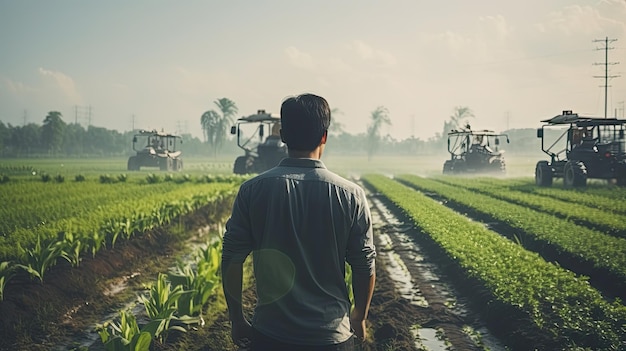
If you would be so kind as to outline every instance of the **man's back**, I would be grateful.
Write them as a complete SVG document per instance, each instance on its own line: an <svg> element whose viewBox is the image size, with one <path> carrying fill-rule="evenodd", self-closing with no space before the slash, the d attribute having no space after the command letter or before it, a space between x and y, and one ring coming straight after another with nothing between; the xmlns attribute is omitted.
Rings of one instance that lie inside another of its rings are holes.
<svg viewBox="0 0 626 351"><path fill-rule="evenodd" d="M314 345L323 345L343 342L351 336L349 316L350 304L344 278L346 257L356 270L370 270L370 263L363 251L363 239L368 236L371 240L371 225L368 206L361 188L327 170L320 160L287 158L277 167L250 180L242 185L233 214L227 225L227 231L233 239L240 233L249 233L249 244L254 253L254 267L258 297L253 323L254 328L271 337L287 342ZM370 256L374 251L374 245L370 243ZM225 248L231 246L225 242Z"/></svg>
<svg viewBox="0 0 626 351"><path fill-rule="evenodd" d="M326 145L331 116L330 106L324 98L313 94L304 94L286 99L281 103L281 140L288 145L288 156L278 166L242 184L234 203L231 216L227 223L223 242L222 265L222 281L232 327L231 336L236 343L242 343L247 339L251 339L251 350L306 350L343 351L352 349L355 337L361 340L367 335L366 321L375 283L375 253L369 209L363 190L356 185L328 171L320 160ZM252 251L258 298L252 324L246 318L242 303L243 262ZM344 277L346 261L351 265L354 305L351 309Z"/></svg>

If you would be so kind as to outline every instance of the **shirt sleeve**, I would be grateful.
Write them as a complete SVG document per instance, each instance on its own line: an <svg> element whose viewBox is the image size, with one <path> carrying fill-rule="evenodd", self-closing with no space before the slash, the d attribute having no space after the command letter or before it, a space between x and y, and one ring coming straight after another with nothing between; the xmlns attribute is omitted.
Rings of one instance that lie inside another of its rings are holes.
<svg viewBox="0 0 626 351"><path fill-rule="evenodd" d="M243 263L252 250L252 237L250 227L250 222L248 202L246 199L246 190L241 188L234 201L231 215L226 224L223 240L222 255L222 263Z"/></svg>
<svg viewBox="0 0 626 351"><path fill-rule="evenodd" d="M356 201L356 216L349 238L346 260L351 266L353 274L366 275L372 276L375 272L375 262L376 252L373 240L373 232L371 215L368 203L364 193L360 188Z"/></svg>

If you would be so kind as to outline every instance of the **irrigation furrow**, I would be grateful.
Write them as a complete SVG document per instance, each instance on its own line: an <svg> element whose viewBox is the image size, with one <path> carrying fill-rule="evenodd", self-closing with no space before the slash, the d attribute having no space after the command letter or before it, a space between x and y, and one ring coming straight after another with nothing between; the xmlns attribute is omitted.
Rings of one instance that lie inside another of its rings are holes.
<svg viewBox="0 0 626 351"><path fill-rule="evenodd" d="M450 284L450 279L437 266L427 251L414 238L420 234L412 224L403 223L376 195L369 194L369 199L372 205L372 214L375 225L375 235L379 260L383 264L387 274L392 280L396 290L400 296L413 306L408 312L412 311L411 323L406 328L412 327L416 350L450 350L448 345L457 350L506 350L504 346L489 330L481 319L480 314L474 310L467 298L460 293Z"/></svg>

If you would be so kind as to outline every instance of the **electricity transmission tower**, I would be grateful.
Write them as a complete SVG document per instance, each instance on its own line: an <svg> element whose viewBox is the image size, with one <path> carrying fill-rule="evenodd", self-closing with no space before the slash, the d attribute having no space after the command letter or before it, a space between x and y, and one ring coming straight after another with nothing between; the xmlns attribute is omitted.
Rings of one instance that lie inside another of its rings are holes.
<svg viewBox="0 0 626 351"><path fill-rule="evenodd" d="M609 43L612 42L617 41L617 39L610 39L607 37L602 40L599 39L592 42L604 42L604 48L597 48L597 50L605 50L605 63L594 63L594 65L605 65L605 72L603 76L594 76L594 78L604 78L605 81L604 88L605 97L604 102L604 118L607 118L607 109L608 105L607 101L608 91L608 86L609 88L608 81L609 79L619 77L618 75L609 75L609 65L614 65L620 62L608 62L608 50L615 48L609 47Z"/></svg>

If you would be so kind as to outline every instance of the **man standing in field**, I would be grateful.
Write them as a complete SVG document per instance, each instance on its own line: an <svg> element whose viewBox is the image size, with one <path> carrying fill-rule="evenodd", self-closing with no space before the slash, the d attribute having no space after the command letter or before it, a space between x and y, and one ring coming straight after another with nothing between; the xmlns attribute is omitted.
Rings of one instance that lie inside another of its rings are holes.
<svg viewBox="0 0 626 351"><path fill-rule="evenodd" d="M252 340L251 350L354 350L355 338L362 339L366 337L366 321L375 283L375 252L370 212L363 188L329 171L320 159L324 150L331 116L330 107L324 98L309 93L285 99L281 107L281 137L288 147L288 158L283 159L278 166L243 183L235 200L231 216L227 223L223 244L222 269L223 287L227 302L232 328L231 334L235 343L240 344L246 339ZM242 263L252 251L257 300L251 324L245 317L242 306ZM352 269L352 285L354 296L354 307L352 311L344 276L346 260Z"/></svg>

